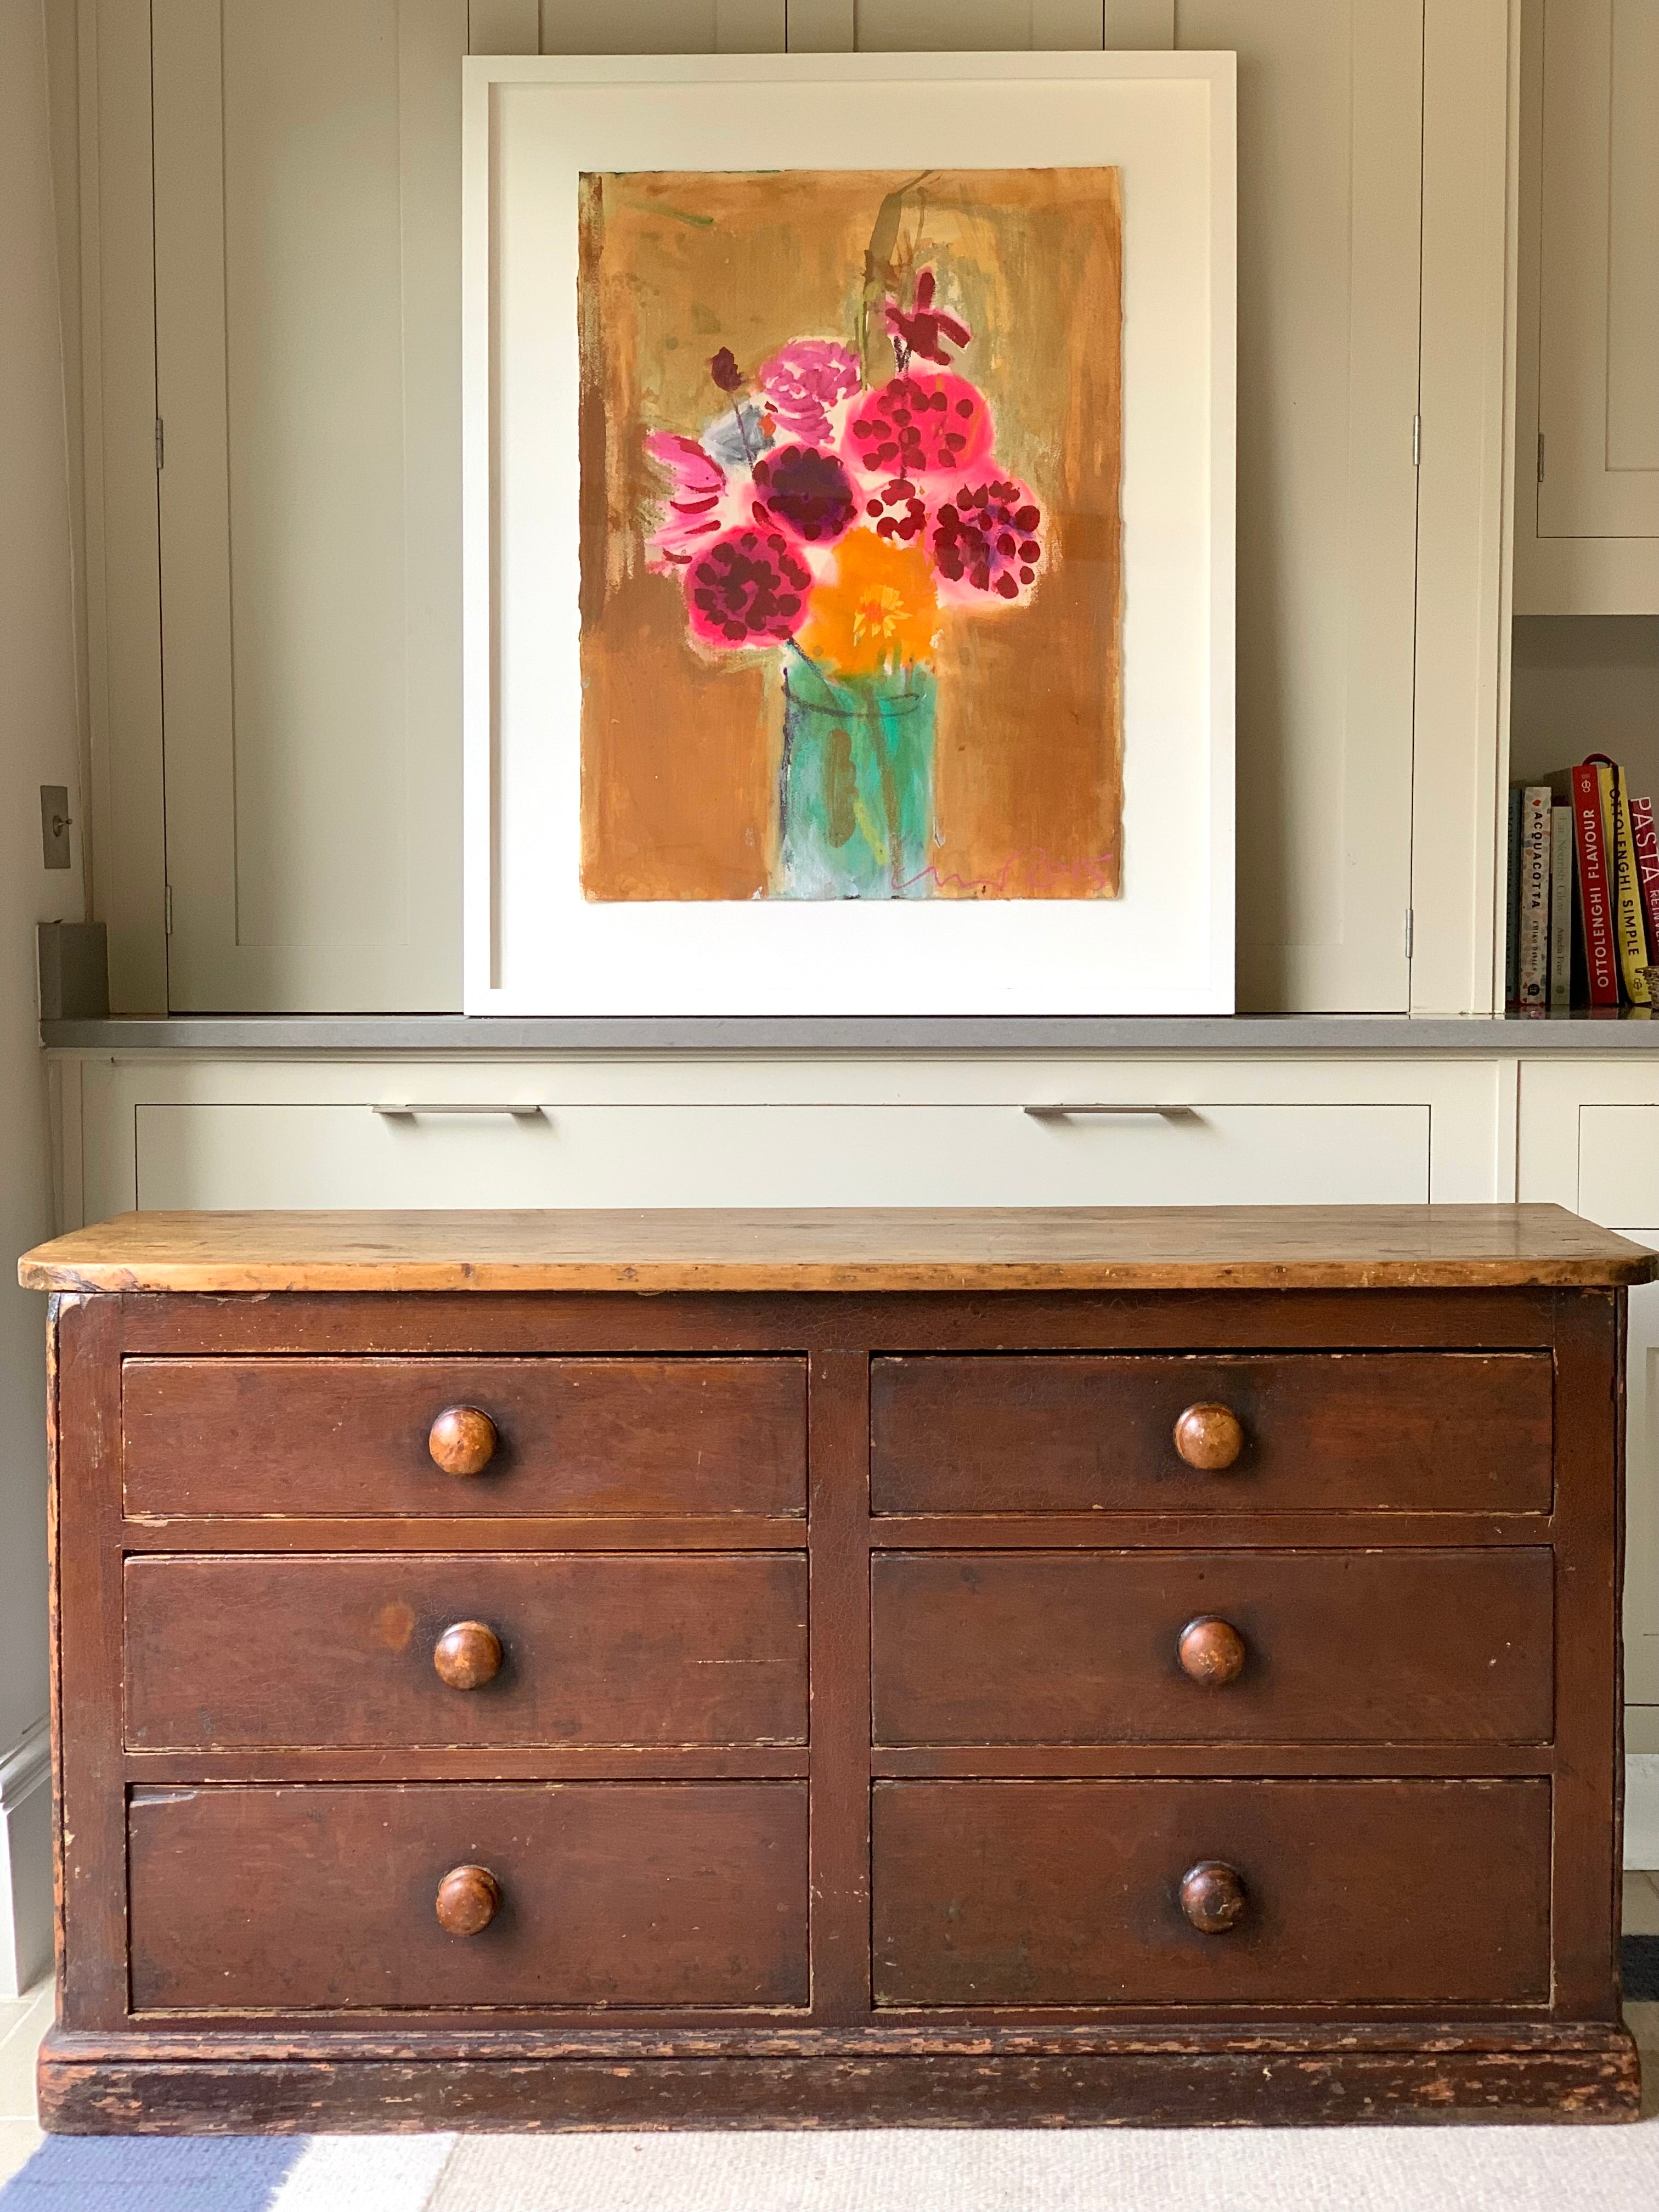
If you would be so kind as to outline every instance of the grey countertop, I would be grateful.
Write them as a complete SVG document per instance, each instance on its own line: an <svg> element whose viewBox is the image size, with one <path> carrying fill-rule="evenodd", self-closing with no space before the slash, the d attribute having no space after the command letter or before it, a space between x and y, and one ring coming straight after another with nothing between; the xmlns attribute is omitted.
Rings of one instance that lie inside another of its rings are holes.
<svg viewBox="0 0 1659 2212"><path fill-rule="evenodd" d="M970 1054L1295 1053L1474 1055L1618 1054L1659 1051L1659 1023L1639 1014L1446 1018L1313 1014L1152 1018L737 1018L586 1019L465 1017L459 1014L133 1017L41 1024L46 1048L103 1054L276 1053L288 1055L403 1054L865 1054L927 1052Z"/></svg>

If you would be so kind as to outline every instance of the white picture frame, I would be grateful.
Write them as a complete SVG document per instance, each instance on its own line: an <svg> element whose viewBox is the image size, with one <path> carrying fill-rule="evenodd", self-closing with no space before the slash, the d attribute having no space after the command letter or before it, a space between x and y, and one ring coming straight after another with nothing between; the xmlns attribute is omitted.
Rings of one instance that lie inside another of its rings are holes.
<svg viewBox="0 0 1659 2212"><path fill-rule="evenodd" d="M465 1006L468 1014L529 1016L980 1016L1218 1013L1234 1010L1234 590L1236 281L1236 70L1232 53L1110 53L470 58L465 62L463 308L465 769ZM995 167L1115 166L1123 193L1123 881L1115 899L591 901L580 882L580 677L577 650L577 179L585 171L961 167L962 127L995 86Z"/></svg>

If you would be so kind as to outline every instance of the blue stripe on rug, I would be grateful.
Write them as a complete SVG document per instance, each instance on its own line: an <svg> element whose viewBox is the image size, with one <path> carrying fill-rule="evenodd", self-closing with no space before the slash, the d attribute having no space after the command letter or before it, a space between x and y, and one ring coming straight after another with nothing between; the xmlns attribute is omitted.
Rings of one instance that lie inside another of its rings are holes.
<svg viewBox="0 0 1659 2212"><path fill-rule="evenodd" d="M3 2212L266 2212L284 2179L306 2148L306 2137L134 2137L50 2136L0 2191Z"/></svg>

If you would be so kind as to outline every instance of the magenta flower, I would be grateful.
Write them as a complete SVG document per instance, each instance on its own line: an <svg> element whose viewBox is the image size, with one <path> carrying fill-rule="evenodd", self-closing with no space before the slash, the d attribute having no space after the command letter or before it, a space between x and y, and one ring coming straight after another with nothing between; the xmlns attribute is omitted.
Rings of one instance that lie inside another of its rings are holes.
<svg viewBox="0 0 1659 2212"><path fill-rule="evenodd" d="M905 477L897 477L867 489L863 501L865 519L878 537L894 544L908 545L921 538L930 520L927 501L919 485Z"/></svg>
<svg viewBox="0 0 1659 2212"><path fill-rule="evenodd" d="M944 365L949 362L945 342L960 349L969 343L973 332L957 319L933 307L935 288L934 272L930 269L921 270L916 278L912 310L907 313L890 298L886 303L885 316L888 333L894 344L899 371L903 373L914 356Z"/></svg>
<svg viewBox="0 0 1659 2212"><path fill-rule="evenodd" d="M1044 556L1042 514L1027 488L1012 479L994 478L975 484L964 483L938 508L931 531L931 549L939 577L939 594L942 603L962 605L983 593L1011 603L1030 599Z"/></svg>
<svg viewBox="0 0 1659 2212"><path fill-rule="evenodd" d="M781 531L745 528L724 532L697 553L685 573L685 589L689 623L694 637L721 649L781 642L793 635L803 622L811 575Z"/></svg>
<svg viewBox="0 0 1659 2212"><path fill-rule="evenodd" d="M753 518L763 528L775 521L806 544L829 547L846 533L856 514L856 497L846 471L836 454L793 443L774 448L757 459L752 472L757 494Z"/></svg>
<svg viewBox="0 0 1659 2212"><path fill-rule="evenodd" d="M789 343L762 365L756 378L764 404L775 415L784 435L808 444L825 444L831 439L831 411L859 389L860 375L856 357L840 343L819 338L801 338Z"/></svg>
<svg viewBox="0 0 1659 2212"><path fill-rule="evenodd" d="M911 478L971 468L989 455L994 434L991 414L985 399L973 385L952 373L900 376L862 396L851 410L845 444L859 471L883 482L901 475Z"/></svg>
<svg viewBox="0 0 1659 2212"><path fill-rule="evenodd" d="M670 488L657 527L647 540L647 565L656 573L678 573L692 557L697 548L724 528L726 481L725 471L698 442L672 432L652 432L645 441L647 455L670 478Z"/></svg>

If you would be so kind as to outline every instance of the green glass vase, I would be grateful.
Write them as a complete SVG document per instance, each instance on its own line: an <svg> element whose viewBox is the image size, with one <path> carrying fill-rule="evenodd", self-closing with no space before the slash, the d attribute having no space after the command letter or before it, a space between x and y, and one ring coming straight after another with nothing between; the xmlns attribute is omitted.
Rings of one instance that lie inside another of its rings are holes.
<svg viewBox="0 0 1659 2212"><path fill-rule="evenodd" d="M936 682L930 670L914 665L866 678L828 677L816 664L797 658L785 669L783 745L779 773L780 832L775 895L801 899L925 898L934 890L934 769Z"/></svg>

